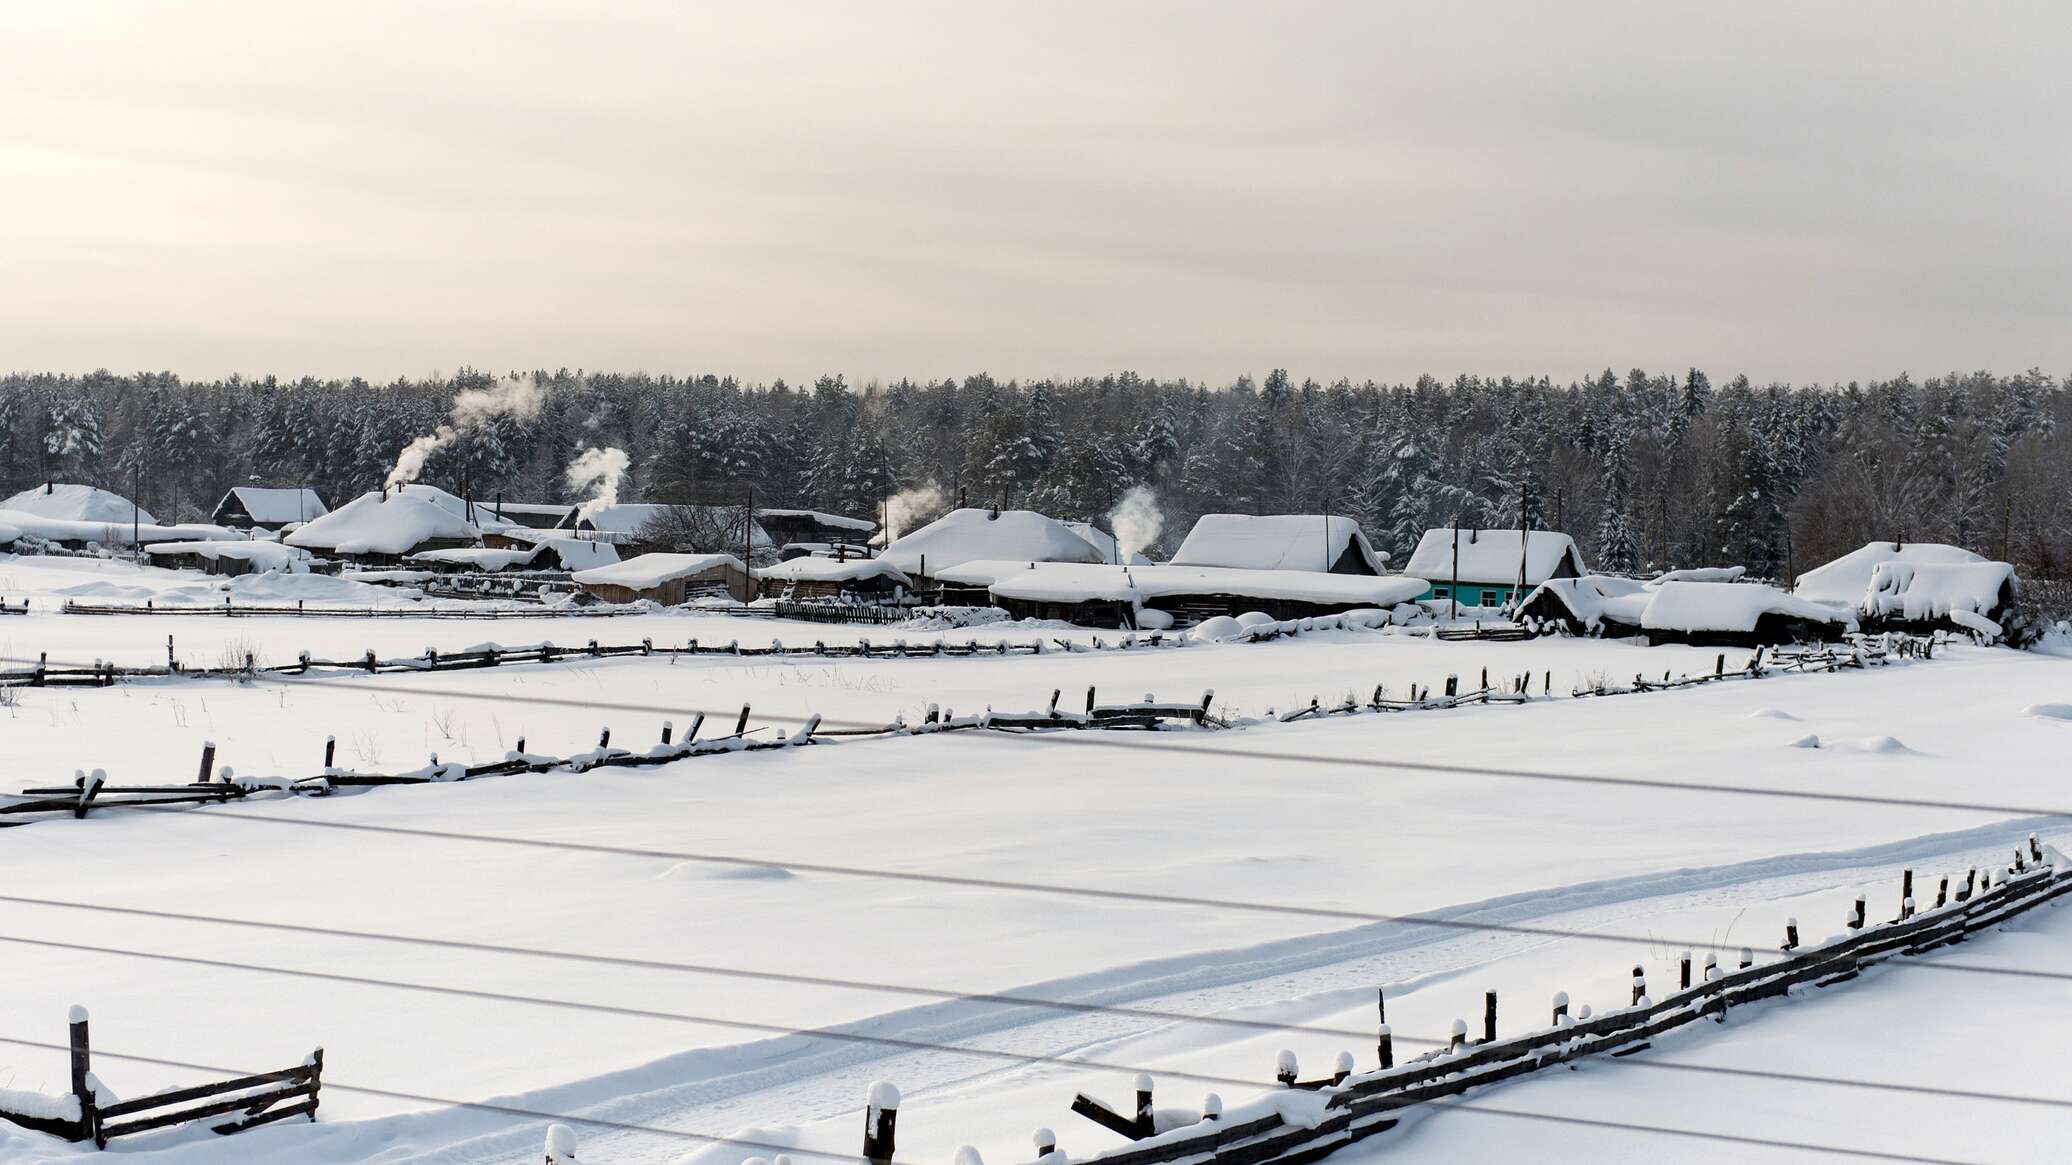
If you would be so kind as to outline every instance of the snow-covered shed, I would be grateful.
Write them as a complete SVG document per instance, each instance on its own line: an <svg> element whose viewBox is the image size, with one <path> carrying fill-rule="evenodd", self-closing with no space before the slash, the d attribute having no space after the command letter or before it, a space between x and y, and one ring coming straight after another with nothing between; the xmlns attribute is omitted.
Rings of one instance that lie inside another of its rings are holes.
<svg viewBox="0 0 2072 1165"><path fill-rule="evenodd" d="M267 572L306 573L312 556L306 551L269 541L241 540L160 541L146 545L143 550L151 564L168 568L201 570L208 574L230 577Z"/></svg>
<svg viewBox="0 0 2072 1165"><path fill-rule="evenodd" d="M924 585L946 569L977 560L1090 563L1100 561L1100 551L1061 522L1035 511L960 508L895 540L879 557Z"/></svg>
<svg viewBox="0 0 2072 1165"><path fill-rule="evenodd" d="M231 488L215 508L210 521L228 528L277 530L288 525L311 521L329 512L328 508L314 490L306 488L285 488L240 486Z"/></svg>
<svg viewBox="0 0 2072 1165"><path fill-rule="evenodd" d="M729 554L647 553L617 563L576 572L571 578L585 593L615 604L647 599L668 606L680 605L694 598L727 597L744 602L751 600L752 579L739 559Z"/></svg>
<svg viewBox="0 0 2072 1165"><path fill-rule="evenodd" d="M1537 633L1551 633L1558 630L1573 635L1621 637L1639 634L1643 610L1652 595L1647 585L1635 579L1598 575L1585 575L1576 578L1551 578L1530 592L1516 613L1520 624Z"/></svg>
<svg viewBox="0 0 2072 1165"><path fill-rule="evenodd" d="M1355 519L1340 515L1275 515L1207 514L1199 518L1170 560L1173 565L1254 570L1287 570L1360 575L1380 575L1387 561L1373 549Z"/></svg>
<svg viewBox="0 0 2072 1165"><path fill-rule="evenodd" d="M1246 569L1158 564L1127 566L1103 564L979 562L953 569L966 583L984 577L990 602L1018 618L1058 619L1086 626L1139 626L1144 611L1156 610L1158 625L1186 626L1213 617L1259 610L1280 619L1332 614L1355 609L1391 607L1414 598L1425 588L1422 579L1282 569Z"/></svg>
<svg viewBox="0 0 2072 1165"><path fill-rule="evenodd" d="M1831 605L1807 600L1766 584L1673 581L1650 587L1651 597L1641 615L1641 629L1651 642L1681 642L1694 644L1747 646L1830 641L1855 628L1855 619Z"/></svg>
<svg viewBox="0 0 2072 1165"><path fill-rule="evenodd" d="M158 520L130 499L106 490L82 484L48 482L43 485L22 491L0 501L0 511L8 511L61 521L103 524L112 523L158 525Z"/></svg>
<svg viewBox="0 0 2072 1165"><path fill-rule="evenodd" d="M875 522L826 512L802 509L758 508L755 512L755 519L772 542L780 547L803 543L811 544L866 546L877 527Z"/></svg>
<svg viewBox="0 0 2072 1165"><path fill-rule="evenodd" d="M1965 549L1947 544L1880 541L1871 543L1800 575L1792 592L1802 598L1854 608L1864 599L1879 563L1902 562L1916 565L1935 564L1984 563L1983 557Z"/></svg>
<svg viewBox="0 0 2072 1165"><path fill-rule="evenodd" d="M1092 545L1100 555L1100 561L1104 563L1128 565L1149 565L1153 560L1139 552L1131 552L1125 560L1117 540L1111 533L1089 522L1081 521L1065 521L1064 525Z"/></svg>
<svg viewBox="0 0 2072 1165"><path fill-rule="evenodd" d="M1569 534L1548 530L1449 528L1428 530L1421 538L1404 569L1406 574L1431 580L1425 598L1453 599L1462 606L1501 606L1553 578L1577 578L1586 573L1579 549Z"/></svg>
<svg viewBox="0 0 2072 1165"><path fill-rule="evenodd" d="M875 600L894 598L903 590L912 590L913 584L909 576L882 558L858 557L845 558L798 557L757 570L756 575L764 584L764 593L787 599L828 599L865 598Z"/></svg>
<svg viewBox="0 0 2072 1165"><path fill-rule="evenodd" d="M2014 612L2019 584L2012 566L2004 562L1914 562L1901 560L1878 562L1857 608L1867 629L1927 632L1940 629L1960 629L1998 637L2005 633L2008 620Z"/></svg>
<svg viewBox="0 0 2072 1165"><path fill-rule="evenodd" d="M480 529L467 519L468 504L453 495L429 485L414 483L363 495L285 535L285 544L360 563L393 565L407 555L432 550L475 545Z"/></svg>

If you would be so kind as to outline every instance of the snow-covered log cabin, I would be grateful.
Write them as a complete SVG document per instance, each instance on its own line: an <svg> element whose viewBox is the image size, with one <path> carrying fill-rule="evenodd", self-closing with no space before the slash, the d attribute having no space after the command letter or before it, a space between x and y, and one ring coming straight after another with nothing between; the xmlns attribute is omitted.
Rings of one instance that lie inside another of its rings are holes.
<svg viewBox="0 0 2072 1165"><path fill-rule="evenodd" d="M504 546L464 547L432 550L408 555L404 562L408 567L460 573L530 572L567 573L611 564L621 560L616 547L609 543L569 537L537 537L527 541L516 541ZM547 531L532 531L543 536Z"/></svg>
<svg viewBox="0 0 2072 1165"><path fill-rule="evenodd" d="M647 553L613 564L576 572L571 578L585 593L607 602L620 603L647 600L674 607L696 598L728 598L747 603L752 597L753 581L738 557L725 554Z"/></svg>
<svg viewBox="0 0 2072 1165"><path fill-rule="evenodd" d="M278 530L284 527L313 520L328 513L329 509L314 490L306 488L241 487L232 487L215 508L210 521L225 528Z"/></svg>
<svg viewBox="0 0 2072 1165"><path fill-rule="evenodd" d="M617 503L587 510L578 506L556 528L583 538L609 542L619 547L622 558L670 549L663 543L670 525L677 524L678 510L685 515L702 514L734 554L744 551L759 560L775 552L776 544L760 522L750 519L745 534L739 527L738 507L679 506L663 503Z"/></svg>
<svg viewBox="0 0 2072 1165"><path fill-rule="evenodd" d="M308 571L312 555L305 551L270 541L234 540L161 542L145 545L144 551L150 564L167 568L200 570L207 574L228 577L271 572L300 573Z"/></svg>
<svg viewBox="0 0 2072 1165"><path fill-rule="evenodd" d="M1579 549L1568 534L1547 530L1449 528L1427 530L1405 566L1405 573L1431 581L1423 599L1451 599L1463 606L1498 607L1526 594L1552 578L1576 578L1586 573Z"/></svg>
<svg viewBox="0 0 2072 1165"><path fill-rule="evenodd" d="M365 494L284 536L284 543L335 558L367 565L396 565L407 555L440 549L474 546L480 537L479 528L467 519L468 505L459 498L430 485L414 483Z"/></svg>
<svg viewBox="0 0 2072 1165"><path fill-rule="evenodd" d="M897 600L903 592L911 591L913 584L909 576L882 558L857 557L853 558L797 557L757 570L766 596L789 600L886 602Z"/></svg>
<svg viewBox="0 0 2072 1165"><path fill-rule="evenodd" d="M1518 621L1531 631L1611 638L1643 638L1650 643L1683 643L1726 646L1749 646L1830 641L1855 628L1855 622L1844 609L1802 599L1770 585L1667 577L1646 582L1611 576L1587 575L1577 578L1552 578L1530 593L1518 608Z"/></svg>
<svg viewBox="0 0 2072 1165"><path fill-rule="evenodd" d="M1353 575L1380 575L1386 569L1386 559L1374 550L1356 521L1346 516L1207 514L1198 519L1171 559L1171 565L1249 570L1284 570Z"/></svg>
<svg viewBox="0 0 2072 1165"><path fill-rule="evenodd" d="M1900 630L1925 633L1937 630L1961 630L1997 638L2006 634L2015 611L2019 585L2013 566L2004 562L1929 562L1887 561L1877 564L1857 609L1866 631Z"/></svg>
<svg viewBox="0 0 2072 1165"><path fill-rule="evenodd" d="M932 589L943 585L942 572L971 561L1096 563L1102 561L1101 551L1060 521L1034 511L961 508L904 535L888 545L879 557L908 575L919 588Z"/></svg>

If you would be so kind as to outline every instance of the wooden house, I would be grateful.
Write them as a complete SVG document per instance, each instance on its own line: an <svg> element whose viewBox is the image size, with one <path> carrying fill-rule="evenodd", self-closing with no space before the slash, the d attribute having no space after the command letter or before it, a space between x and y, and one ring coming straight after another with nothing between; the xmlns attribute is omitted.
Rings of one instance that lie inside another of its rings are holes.
<svg viewBox="0 0 2072 1165"><path fill-rule="evenodd" d="M647 600L674 607L697 598L723 597L746 603L754 598L754 581L738 558L725 554L648 553L612 564L573 573L572 580L583 592L606 602L621 603Z"/></svg>
<svg viewBox="0 0 2072 1165"><path fill-rule="evenodd" d="M211 517L212 523L229 528L274 530L315 520L330 512L320 497L310 488L232 487L219 503Z"/></svg>
<svg viewBox="0 0 2072 1165"><path fill-rule="evenodd" d="M799 557L785 560L756 572L765 594L777 598L810 601L843 601L888 602L913 589L912 579L884 559L864 557L853 558Z"/></svg>
<svg viewBox="0 0 2072 1165"><path fill-rule="evenodd" d="M1452 527L1426 531L1405 566L1405 574L1429 581L1423 599L1450 599L1462 606L1499 607L1525 596L1552 578L1576 578L1586 573L1579 549L1569 535L1552 530L1482 529Z"/></svg>

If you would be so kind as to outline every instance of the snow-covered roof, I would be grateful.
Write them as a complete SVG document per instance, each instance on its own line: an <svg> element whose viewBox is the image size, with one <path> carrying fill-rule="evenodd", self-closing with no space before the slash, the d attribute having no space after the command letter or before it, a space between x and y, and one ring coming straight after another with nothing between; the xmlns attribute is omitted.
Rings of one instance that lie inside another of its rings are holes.
<svg viewBox="0 0 2072 1165"><path fill-rule="evenodd" d="M236 498L248 516L258 525L273 526L313 520L329 512L328 508L314 490L305 488L290 488L241 486L231 488L225 499Z"/></svg>
<svg viewBox="0 0 2072 1165"><path fill-rule="evenodd" d="M106 545L131 545L133 533L137 542L145 544L173 541L245 540L245 533L218 526L202 524L164 526L146 523L136 526L128 519L117 521L86 521L47 517L32 513L0 509L0 525L12 531L12 535L0 535L0 542L9 542L25 537L58 542L91 542Z"/></svg>
<svg viewBox="0 0 2072 1165"><path fill-rule="evenodd" d="M308 561L311 557L307 552L269 541L239 540L185 540L153 543L143 547L147 555L168 557L194 555L206 559L230 559L247 561L268 569L286 568L295 563Z"/></svg>
<svg viewBox="0 0 2072 1165"><path fill-rule="evenodd" d="M606 536L607 540L630 541L653 519L676 507L661 503L617 503L583 514L579 508L558 524L557 528L593 531ZM750 540L752 548L774 548L775 544L760 523L751 521ZM711 511L734 509L730 507L691 506L682 508Z"/></svg>
<svg viewBox="0 0 2072 1165"><path fill-rule="evenodd" d="M1067 603L1106 600L1152 603L1164 597L1186 595L1228 595L1249 598L1385 607L1414 599L1428 587L1425 580L1400 576L1354 575L1318 571L1275 569L1260 570L1159 564L1128 566L1057 563L992 563L978 564L991 577L988 585L995 598Z"/></svg>
<svg viewBox="0 0 2072 1165"><path fill-rule="evenodd" d="M1643 629L1688 632L1753 632L1760 617L1769 614L1853 627L1854 619L1834 606L1805 599L1764 584L1672 581L1650 589L1652 593L1639 623Z"/></svg>
<svg viewBox="0 0 2072 1165"><path fill-rule="evenodd" d="M1648 581L1655 584L1674 581L1731 582L1738 580L1745 574L1747 567L1739 565L1731 566L1690 568L1665 571Z"/></svg>
<svg viewBox="0 0 2072 1165"><path fill-rule="evenodd" d="M1065 521L1064 525L1092 545L1099 554L1101 562L1113 564L1121 561L1118 544L1113 535L1089 522L1079 521ZM1131 552L1126 565L1141 565L1150 564L1152 560L1139 552Z"/></svg>
<svg viewBox="0 0 2072 1165"><path fill-rule="evenodd" d="M1897 561L1918 564L1982 563L1986 561L1982 556L1952 545L1932 543L1899 543L1883 541L1869 543L1830 562L1806 572L1799 577L1792 592L1800 597L1823 602L1854 606L1863 600L1879 563Z"/></svg>
<svg viewBox="0 0 2072 1165"><path fill-rule="evenodd" d="M158 521L150 512L141 510L129 499L109 491L81 484L57 483L33 487L0 501L0 509L57 520L95 523L118 522L128 524L134 521L147 525L157 525Z"/></svg>
<svg viewBox="0 0 2072 1165"><path fill-rule="evenodd" d="M745 572L740 560L731 554L648 553L616 563L575 572L571 577L578 584L616 585L636 590L650 589L672 580L696 576L719 567L726 567Z"/></svg>
<svg viewBox="0 0 2072 1165"><path fill-rule="evenodd" d="M1570 535L1556 531L1536 530L1525 533L1515 529L1459 529L1458 534L1458 567L1455 566L1455 532L1452 528L1430 529L1423 535L1404 568L1405 573L1437 581L1460 580L1481 583L1516 583L1523 552L1525 584L1532 587L1556 576L1565 556L1572 556L1575 574L1584 574L1581 555Z"/></svg>
<svg viewBox="0 0 2072 1165"><path fill-rule="evenodd" d="M1356 521L1343 515L1271 515L1210 514L1200 517L1171 559L1173 565L1269 570L1329 571L1352 546L1369 571L1378 574L1385 568L1386 558L1373 550Z"/></svg>
<svg viewBox="0 0 2072 1165"><path fill-rule="evenodd" d="M961 508L903 536L887 547L880 558L911 574L919 574L925 557L929 576L940 576L943 570L972 560L989 559L1090 563L1099 560L1099 551L1063 523L1035 511Z"/></svg>
<svg viewBox="0 0 2072 1165"><path fill-rule="evenodd" d="M478 501L473 504L473 522L485 529L547 529L561 525L576 507L572 504Z"/></svg>
<svg viewBox="0 0 2072 1165"><path fill-rule="evenodd" d="M347 554L404 554L430 539L476 539L478 528L466 520L467 504L455 496L428 485L412 483L385 492L370 492L321 517L306 523L284 539L288 545Z"/></svg>
<svg viewBox="0 0 2072 1165"><path fill-rule="evenodd" d="M1528 595L1523 606L1530 608L1543 593L1558 599L1586 629L1595 629L1607 621L1633 626L1640 624L1645 607L1652 596L1647 585L1636 580L1612 576L1586 575L1581 577L1549 579Z"/></svg>
<svg viewBox="0 0 2072 1165"><path fill-rule="evenodd" d="M538 552L537 546L527 549L494 549L478 547L462 547L438 549L405 555L406 561L414 563L447 563L468 566L484 571L495 571L530 563Z"/></svg>
<svg viewBox="0 0 2072 1165"><path fill-rule="evenodd" d="M12 543L24 536L24 531L21 527L10 524L0 519L0 544Z"/></svg>
<svg viewBox="0 0 2072 1165"><path fill-rule="evenodd" d="M843 529L866 533L873 531L877 528L875 522L820 511L797 509L759 508L755 511L757 517L806 518L818 525L832 529Z"/></svg>
<svg viewBox="0 0 2072 1165"><path fill-rule="evenodd" d="M1878 563L1857 608L1866 615L1896 616L1908 619L1947 618L1954 612L1967 612L1985 617L1999 605L2002 589L2015 578L2013 566L2004 562L1923 562L1889 561Z"/></svg>
<svg viewBox="0 0 2072 1165"><path fill-rule="evenodd" d="M903 586L912 587L911 579L895 566L881 558L852 557L846 560L831 558L804 556L784 561L757 571L758 576L766 580L790 582L807 581L832 582L851 582L883 577Z"/></svg>
<svg viewBox="0 0 2072 1165"><path fill-rule="evenodd" d="M622 561L617 548L610 543L595 540L564 537L551 537L533 540L536 547L535 565L549 553L556 555L563 567L572 571L604 566Z"/></svg>

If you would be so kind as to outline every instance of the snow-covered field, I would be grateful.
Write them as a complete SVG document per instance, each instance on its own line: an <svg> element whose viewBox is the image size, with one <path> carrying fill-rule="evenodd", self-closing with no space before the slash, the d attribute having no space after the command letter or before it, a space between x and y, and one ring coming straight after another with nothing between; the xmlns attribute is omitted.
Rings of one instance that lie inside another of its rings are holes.
<svg viewBox="0 0 2072 1165"><path fill-rule="evenodd" d="M515 1161L536 1159L544 1121L435 1102L483 1101L651 1129L581 1128L584 1162L739 1161L753 1149L697 1144L695 1133L853 1155L869 1081L901 1085L900 1159L947 1162L967 1142L997 1164L1027 1159L1029 1129L1048 1124L1075 1156L1122 1142L1065 1111L1075 1089L1123 1102L1131 1069L1162 1073L1161 1106L1266 1088L1280 1047L1321 1073L1341 1048L1371 1064L1374 988L1386 986L1398 1041L1442 1036L1499 989L1506 1030L1538 1023L1554 990L1603 1006L1623 1001L1634 962L1666 978L1683 946L1774 947L1787 915L1829 934L1860 890L1889 916L1902 867L1930 875L2003 858L2032 829L2067 846L2065 767L2072 668L2061 654L1956 647L1929 662L1636 696L1264 725L1233 732L1022 737L976 733L703 758L651 769L529 775L177 813L115 814L0 831L0 931L11 990L0 996L0 1037L62 1045L67 1005L92 1008L101 1079L125 1096L208 1077L115 1054L241 1070L281 1067L324 1045L323 1120L220 1138L192 1130L118 1141L121 1151L160 1161ZM342 764L371 769L497 757L523 734L533 752L651 742L663 719L753 704L755 723L791 728L808 715L875 724L937 704L963 711L1040 707L1051 694L1197 699L1239 716L1479 674L1552 673L1554 687L1712 669L1716 650L1588 641L1457 643L1368 632L1324 632L1272 643L1000 658L869 661L634 659L421 676L133 683L106 689L19 689L0 710L7 788L66 781L82 766L127 783L190 780L203 739L242 774L310 775L333 734ZM1893 967L1811 1000L1782 1003L1642 1056L1482 1094L1471 1105L1975 1160L2008 1159L2072 1133L2067 1109L1648 1069L1657 1060L2043 1095L2072 1096L2063 1047L2035 1037L2063 982ZM35 597L34 614L0 618L0 655L158 663L172 633L183 659L449 651L485 642L891 638L892 631L660 615L574 622L102 618L53 614L66 589L194 587L197 577L79 560L0 559L0 594ZM1753 1160L1751 1146L1441 1112L1350 1152L1412 1160L1635 1159ZM1948 960L2072 971L2072 926L2048 909ZM1465 767L1884 797L1997 808L1907 807L1463 773ZM0 1046L0 1088L65 1091L62 1052ZM796 1027L1096 1063L1095 1069L778 1033ZM1579 939L1374 920L1425 911L1451 920L1594 932ZM0 1160L70 1159L79 1150L0 1126ZM976 992L1108 1005L1140 1014L1061 1011L953 998ZM1079 640L1091 633L1015 626L949 635ZM1154 1018L1149 1012L1301 1025L1301 1033Z"/></svg>

